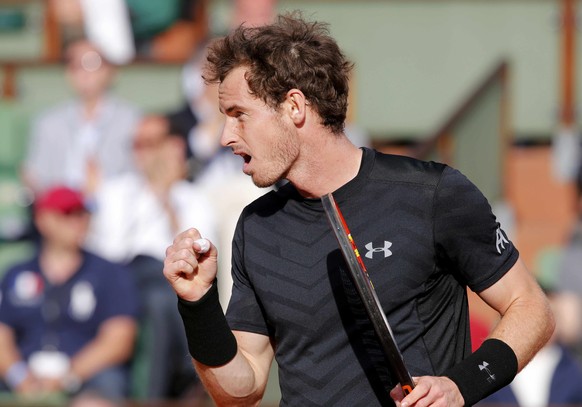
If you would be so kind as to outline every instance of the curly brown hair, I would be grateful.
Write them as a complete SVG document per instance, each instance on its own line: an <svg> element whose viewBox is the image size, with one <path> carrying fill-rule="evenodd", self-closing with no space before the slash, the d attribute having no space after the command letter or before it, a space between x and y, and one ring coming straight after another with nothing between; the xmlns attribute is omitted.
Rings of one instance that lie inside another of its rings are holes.
<svg viewBox="0 0 582 407"><path fill-rule="evenodd" d="M329 35L328 24L321 22L309 22L304 19L299 11L278 16L276 23L257 27L246 27L242 25L226 36L212 42L208 49L208 55L203 77L209 83L221 82L234 69L241 66L248 67L246 78L250 91L272 108L277 109L290 89L296 88L303 92L311 108L315 110L321 118L322 124L335 133L343 132L348 102L349 75L353 65L344 55L334 39Z"/></svg>

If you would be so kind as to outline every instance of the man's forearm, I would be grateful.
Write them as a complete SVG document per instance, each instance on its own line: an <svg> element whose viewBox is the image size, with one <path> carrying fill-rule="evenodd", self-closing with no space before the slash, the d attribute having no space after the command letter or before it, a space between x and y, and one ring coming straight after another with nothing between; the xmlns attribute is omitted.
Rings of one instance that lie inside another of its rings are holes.
<svg viewBox="0 0 582 407"><path fill-rule="evenodd" d="M479 296L501 315L501 319L492 331L489 337L473 354L446 370L444 375L454 381L463 397L465 405L472 405L511 382L517 373L532 359L535 354L549 340L554 328L554 320L547 299L537 283L520 259L511 268L503 277L490 287L479 293ZM483 371L487 377L483 381ZM479 379L481 384L475 384Z"/></svg>
<svg viewBox="0 0 582 407"><path fill-rule="evenodd" d="M554 318L548 300L533 276L522 261L518 259L514 266L494 285L480 293L480 297L501 315L501 319L491 332L490 337L498 339L509 345L516 355L519 371L530 361L538 350L542 348L552 335L555 325Z"/></svg>
<svg viewBox="0 0 582 407"><path fill-rule="evenodd" d="M205 387L217 406L252 406L259 405L264 392L264 386L260 386L256 377L255 372L248 361L239 349L235 358L225 365L217 367L212 367L201 364L193 359L194 365Z"/></svg>
<svg viewBox="0 0 582 407"><path fill-rule="evenodd" d="M274 350L268 337L263 335L239 331L232 331L238 342L238 349L234 358L224 365L212 367L193 360L194 365L206 389L218 406L249 406L258 405L263 397L274 355Z"/></svg>
<svg viewBox="0 0 582 407"><path fill-rule="evenodd" d="M500 339L509 345L515 353L518 361L518 370L521 370L547 342L553 333L555 325L553 314L542 292L540 291L532 293L531 297L526 298L515 301L503 316L499 322L491 332L490 337Z"/></svg>

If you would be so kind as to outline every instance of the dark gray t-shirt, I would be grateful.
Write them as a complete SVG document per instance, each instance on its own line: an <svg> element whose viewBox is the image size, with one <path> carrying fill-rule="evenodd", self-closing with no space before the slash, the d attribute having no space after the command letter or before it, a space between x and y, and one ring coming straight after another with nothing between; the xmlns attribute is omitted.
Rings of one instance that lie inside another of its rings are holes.
<svg viewBox="0 0 582 407"><path fill-rule="evenodd" d="M488 288L502 277L516 262L519 254L502 230L481 192L460 173L445 165L378 153L370 149L364 149L362 164L357 177L333 193L341 209L373 283L409 370L413 376L438 374L470 354L469 322L466 287L478 292ZM267 194L245 208L238 223L233 243L233 292L226 316L232 329L268 335L274 342L282 394L281 406L376 406L393 404L388 393L394 385L374 333L351 281L337 243L319 199L303 199L289 183L279 190Z"/></svg>

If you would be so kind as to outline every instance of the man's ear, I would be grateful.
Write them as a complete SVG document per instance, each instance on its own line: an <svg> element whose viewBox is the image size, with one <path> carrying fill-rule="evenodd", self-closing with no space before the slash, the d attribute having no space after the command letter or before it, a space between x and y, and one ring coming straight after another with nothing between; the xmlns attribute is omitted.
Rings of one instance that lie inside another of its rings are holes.
<svg viewBox="0 0 582 407"><path fill-rule="evenodd" d="M301 125L305 121L307 101L304 94L300 90L296 89L292 89L287 92L285 103L285 108L289 115L292 121L297 125Z"/></svg>

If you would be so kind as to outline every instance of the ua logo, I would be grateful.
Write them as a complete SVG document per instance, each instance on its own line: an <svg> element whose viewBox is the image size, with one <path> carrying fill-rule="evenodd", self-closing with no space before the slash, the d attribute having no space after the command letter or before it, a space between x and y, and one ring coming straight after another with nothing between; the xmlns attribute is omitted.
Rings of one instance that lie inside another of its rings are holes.
<svg viewBox="0 0 582 407"><path fill-rule="evenodd" d="M503 248L504 250L505 248L505 244L509 244L509 242L505 237L500 227L498 227L496 233L496 248L499 254L501 254Z"/></svg>
<svg viewBox="0 0 582 407"><path fill-rule="evenodd" d="M372 259L373 257L373 253L382 252L384 253L384 258L388 257L392 255L392 251L388 249L393 245L390 241L384 241L384 247L373 247L373 243L371 242L367 243L364 247L368 250L364 257L366 257Z"/></svg>
<svg viewBox="0 0 582 407"><path fill-rule="evenodd" d="M483 363L479 365L478 366L481 371L485 370L489 377L487 379L488 382L490 383L496 380L495 373L494 375L488 367L490 365L485 361L483 361Z"/></svg>

